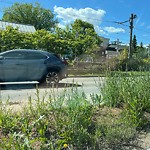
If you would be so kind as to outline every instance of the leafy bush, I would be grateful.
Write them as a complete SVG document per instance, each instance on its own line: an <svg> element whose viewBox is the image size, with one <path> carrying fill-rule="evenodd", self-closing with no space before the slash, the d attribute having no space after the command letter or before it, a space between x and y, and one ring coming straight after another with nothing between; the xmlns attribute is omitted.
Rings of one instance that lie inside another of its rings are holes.
<svg viewBox="0 0 150 150"><path fill-rule="evenodd" d="M128 71L145 71L146 69L145 64L142 59L136 58L130 58L130 59L126 61L126 66Z"/></svg>
<svg viewBox="0 0 150 150"><path fill-rule="evenodd" d="M96 150L99 149L116 148L120 148L122 141L128 142L131 137L135 134L135 128L123 123L126 121L120 119L120 113L116 116L110 108L106 109L98 104L100 97L96 96L92 104L86 98L84 92L79 92L75 87L70 90L66 91L62 95L57 96L51 93L52 96L49 99L41 98L40 99L39 90L37 90L37 99L33 100L34 99L29 98L29 104L20 112L13 112L6 107L8 106L1 103L0 112L0 147L3 149L46 149L52 150L59 149L57 150L67 149L67 148L72 150L75 149L79 150L88 149Z"/></svg>
<svg viewBox="0 0 150 150"><path fill-rule="evenodd" d="M126 118L127 118L136 126L142 126L142 125L144 118L144 112L150 110L150 75L145 73L144 76L141 72L141 75L132 73L128 74L128 76L127 76L124 74L118 73L114 73L114 74L107 77L106 82L103 88L102 89L102 94L105 104L110 107L120 107L124 109L126 113Z"/></svg>

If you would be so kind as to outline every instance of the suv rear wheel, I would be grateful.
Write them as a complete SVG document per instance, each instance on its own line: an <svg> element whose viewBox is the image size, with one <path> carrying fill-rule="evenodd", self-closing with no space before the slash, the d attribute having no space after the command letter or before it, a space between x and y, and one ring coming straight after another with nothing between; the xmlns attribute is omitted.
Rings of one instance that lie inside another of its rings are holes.
<svg viewBox="0 0 150 150"><path fill-rule="evenodd" d="M54 71L52 71L48 72L48 74L46 76L46 84L57 84L59 81L59 77L58 73Z"/></svg>

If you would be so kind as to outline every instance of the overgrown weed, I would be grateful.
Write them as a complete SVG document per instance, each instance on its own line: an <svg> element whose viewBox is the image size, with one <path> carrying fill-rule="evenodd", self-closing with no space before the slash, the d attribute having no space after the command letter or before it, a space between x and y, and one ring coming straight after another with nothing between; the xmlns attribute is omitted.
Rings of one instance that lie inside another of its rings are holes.
<svg viewBox="0 0 150 150"><path fill-rule="evenodd" d="M82 150L90 150L121 149L125 149L124 145L130 142L133 137L134 139L137 132L136 129L143 126L147 120L143 120L144 112L149 110L149 102L150 92L149 76L141 77L135 77L132 73L129 77L121 76L119 73L112 76L108 76L102 90L101 95L91 95L92 103L87 98L84 92L80 91L75 87L72 87L68 92L67 87L62 94L57 97L55 92L54 95L50 95L49 98L43 97L41 99L39 90L37 88L37 98L35 99L29 98L28 105L21 111L17 112L13 112L5 106L10 103L4 104L0 101L0 149L31 150L33 149L38 150L59 150L66 149L75 150L73 149Z"/></svg>
<svg viewBox="0 0 150 150"><path fill-rule="evenodd" d="M144 76L142 71L140 76L140 74L137 75L131 72L132 73L128 73L128 75L123 74L120 72L112 74L111 75L107 77L106 82L102 89L102 92L105 103L108 107L118 107L123 109L124 110L122 114L128 122L133 123L131 124L137 127L142 127L145 123L146 125L146 120L144 116L145 111L149 112L150 108L150 78L149 74L145 74Z"/></svg>

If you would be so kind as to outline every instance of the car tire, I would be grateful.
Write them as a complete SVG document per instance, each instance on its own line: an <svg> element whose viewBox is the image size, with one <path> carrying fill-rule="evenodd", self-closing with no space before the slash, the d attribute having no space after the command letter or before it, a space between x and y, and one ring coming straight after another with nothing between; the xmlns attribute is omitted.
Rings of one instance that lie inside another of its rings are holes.
<svg viewBox="0 0 150 150"><path fill-rule="evenodd" d="M45 78L45 80L46 84L50 85L54 84L58 84L59 82L59 76L58 72L54 71L49 71L51 72L48 72Z"/></svg>

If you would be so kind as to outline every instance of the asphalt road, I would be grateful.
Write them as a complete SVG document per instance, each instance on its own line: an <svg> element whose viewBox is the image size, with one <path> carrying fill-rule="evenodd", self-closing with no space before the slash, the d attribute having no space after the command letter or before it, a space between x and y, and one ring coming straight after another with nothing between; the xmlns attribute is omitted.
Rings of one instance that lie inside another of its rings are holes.
<svg viewBox="0 0 150 150"><path fill-rule="evenodd" d="M37 87L36 89L37 85L35 82L11 83L7 83L4 85L0 85L0 99L3 101L10 100L8 101L17 102L24 102L28 100L29 98L30 97L35 100L37 99L37 88L38 90L40 99L41 98L47 98L51 96L56 96L60 95L65 91L70 92L72 88L77 88L79 92L84 92L87 98L90 98L90 94L100 94L100 90L99 85L100 87L103 82L104 78L94 77L71 77L61 80L57 87L49 87L46 85L41 85Z"/></svg>

